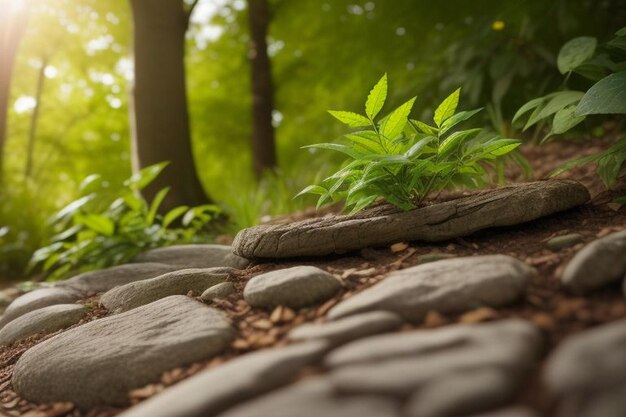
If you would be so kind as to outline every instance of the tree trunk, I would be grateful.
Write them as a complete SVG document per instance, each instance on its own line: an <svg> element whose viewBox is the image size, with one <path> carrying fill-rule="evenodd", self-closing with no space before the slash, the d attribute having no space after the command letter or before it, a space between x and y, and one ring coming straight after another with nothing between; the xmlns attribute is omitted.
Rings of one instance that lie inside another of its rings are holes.
<svg viewBox="0 0 626 417"><path fill-rule="evenodd" d="M251 38L249 52L252 92L252 114L253 118L252 135L252 148L253 168L256 175L260 177L263 172L276 166L276 157L274 129L272 123L273 97L273 90L271 72L271 66L267 50L267 35L270 18L268 0L248 0L249 28Z"/></svg>
<svg viewBox="0 0 626 417"><path fill-rule="evenodd" d="M188 22L188 14L184 9L182 0L130 0L133 12L134 28L134 82L131 112L133 159L133 167L135 171L158 162L170 161L170 165L166 168L157 180L144 191L145 198L152 199L159 190L168 186L172 188L162 205L164 211L179 205L197 205L209 202L196 173L192 150L187 107L184 60L184 50L185 34Z"/></svg>
<svg viewBox="0 0 626 417"><path fill-rule="evenodd" d="M38 122L41 105L41 100L45 82L45 70L49 59L45 56L41 61L41 66L38 73L35 96L36 103L31 116L31 122L29 132L27 148L27 156L24 173L24 179L31 177L32 173L34 156L34 152Z"/></svg>
<svg viewBox="0 0 626 417"><path fill-rule="evenodd" d="M27 13L27 7L22 0L0 0L0 181L2 177L4 155L4 149L7 133L7 121L11 81L13 68L19 45L21 39L26 25Z"/></svg>

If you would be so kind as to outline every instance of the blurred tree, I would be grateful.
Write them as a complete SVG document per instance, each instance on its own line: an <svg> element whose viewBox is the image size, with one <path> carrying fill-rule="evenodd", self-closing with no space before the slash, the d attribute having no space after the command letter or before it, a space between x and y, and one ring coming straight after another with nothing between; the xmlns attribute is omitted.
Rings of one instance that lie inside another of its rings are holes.
<svg viewBox="0 0 626 417"><path fill-rule="evenodd" d="M252 147L253 167L256 177L260 178L264 171L274 168L276 164L276 156L274 130L272 123L273 99L273 90L270 60L267 49L267 37L270 20L270 12L267 0L248 0L248 13L250 40L248 57L250 61L252 96Z"/></svg>
<svg viewBox="0 0 626 417"><path fill-rule="evenodd" d="M6 141L8 102L9 104L10 89L13 67L16 57L18 48L24 31L27 18L28 9L23 0L0 0L0 180L2 176L4 153L4 146Z"/></svg>
<svg viewBox="0 0 626 417"><path fill-rule="evenodd" d="M134 80L131 117L133 136L133 165L134 171L164 161L170 161L170 165L159 178L144 191L150 201L161 188L172 187L162 206L162 210L168 210L180 205L198 205L209 202L197 175L192 151L187 104L184 58L185 48L185 37L191 13L198 1L194 1L188 8L182 0L131 0L134 26Z"/></svg>

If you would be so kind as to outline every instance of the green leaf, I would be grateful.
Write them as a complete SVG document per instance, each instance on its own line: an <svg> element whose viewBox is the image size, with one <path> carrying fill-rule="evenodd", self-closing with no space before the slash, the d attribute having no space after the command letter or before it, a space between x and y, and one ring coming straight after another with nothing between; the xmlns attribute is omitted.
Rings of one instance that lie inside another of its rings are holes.
<svg viewBox="0 0 626 417"><path fill-rule="evenodd" d="M50 221L54 223L74 215L79 210L83 207L90 201L95 198L95 195L90 195L83 197L73 201L61 209Z"/></svg>
<svg viewBox="0 0 626 417"><path fill-rule="evenodd" d="M439 129L435 127L433 127L425 123L418 120L412 119L410 119L410 124L414 127L417 132L423 133L431 135L437 135L439 131Z"/></svg>
<svg viewBox="0 0 626 417"><path fill-rule="evenodd" d="M541 105L549 97L541 97L533 99L526 103L517 111L512 120L513 125L522 116L530 111L535 109Z"/></svg>
<svg viewBox="0 0 626 417"><path fill-rule="evenodd" d="M554 114L558 111L570 105L578 102L584 95L584 93L577 91L563 91L553 96L545 105L545 107L537 107L529 119L524 127L524 130L528 130L527 129L541 120L546 118Z"/></svg>
<svg viewBox="0 0 626 417"><path fill-rule="evenodd" d="M438 107L435 111L434 116L434 121L437 126L441 126L443 122L449 118L454 115L459 102L460 93L461 89L459 88L447 97Z"/></svg>
<svg viewBox="0 0 626 417"><path fill-rule="evenodd" d="M472 117L479 112L483 110L483 108L479 108L471 111L463 111L456 114L452 116L443 122L440 131L440 135L444 135L448 131L460 123L467 120Z"/></svg>
<svg viewBox="0 0 626 417"><path fill-rule="evenodd" d="M386 72L383 76L373 88L370 92L367 99L365 107L366 114L372 121L382 108L385 102L387 95L387 89L388 85L387 80L387 76Z"/></svg>
<svg viewBox="0 0 626 417"><path fill-rule="evenodd" d="M134 190L141 190L153 182L160 174L170 163L166 161L152 165L151 165L142 169L138 172L134 174L124 182L124 185L129 187Z"/></svg>
<svg viewBox="0 0 626 417"><path fill-rule="evenodd" d="M456 132L455 132L445 139L440 145L438 151L438 155L445 155L451 151L464 141L469 139L475 136L483 130L480 128Z"/></svg>
<svg viewBox="0 0 626 417"><path fill-rule="evenodd" d="M626 36L626 27L624 27L622 28L615 33L615 35L620 36Z"/></svg>
<svg viewBox="0 0 626 417"><path fill-rule="evenodd" d="M74 216L75 223L84 225L91 230L99 234L106 236L112 236L114 232L115 226L112 220L107 217L103 215L93 213L85 214L81 214L79 213Z"/></svg>
<svg viewBox="0 0 626 417"><path fill-rule="evenodd" d="M580 123L585 119L585 116L575 116L576 106L572 105L560 110L555 114L552 125L552 128L548 136L555 134L560 134L564 133Z"/></svg>
<svg viewBox="0 0 626 417"><path fill-rule="evenodd" d="M347 134L346 133L345 137L352 142L359 145L367 150L371 152L378 153L385 153L384 149L380 143L380 139L379 135L375 131L364 131Z"/></svg>
<svg viewBox="0 0 626 417"><path fill-rule="evenodd" d="M159 208L169 191L171 187L167 187L162 189L157 193L152 202L146 218L148 225L152 225L156 217L157 212Z"/></svg>
<svg viewBox="0 0 626 417"><path fill-rule="evenodd" d="M404 128L407 123L409 115L416 99L416 96L400 106L381 122L380 131L383 136L390 140L394 139L403 132Z"/></svg>
<svg viewBox="0 0 626 417"><path fill-rule="evenodd" d="M306 187L297 194L294 198L295 198L308 194L325 195L323 194L329 193L327 189L321 186L317 185L311 185Z"/></svg>
<svg viewBox="0 0 626 417"><path fill-rule="evenodd" d="M353 208L351 210L349 214L354 214L364 209L373 203L377 198L377 196L373 195L375 196L370 196L364 197L357 201Z"/></svg>
<svg viewBox="0 0 626 417"><path fill-rule="evenodd" d="M580 116L595 114L626 114L626 71L622 71L608 76L601 80L591 87L580 101L576 109L575 115Z"/></svg>
<svg viewBox="0 0 626 417"><path fill-rule="evenodd" d="M364 154L358 151L351 147L346 145L330 143L322 143L320 144L315 144L311 145L303 146L303 148L310 148L332 150L337 151L345 154L355 159L359 159Z"/></svg>
<svg viewBox="0 0 626 417"><path fill-rule="evenodd" d="M404 154L405 156L410 158L411 157L417 154L419 154L422 149L429 144L438 139L434 136L426 136L418 141L409 148Z"/></svg>
<svg viewBox="0 0 626 417"><path fill-rule="evenodd" d="M356 113L345 111L337 111L329 110L328 112L334 117L338 120L350 127L363 127L370 126L371 124L370 120L364 116L360 115Z"/></svg>
<svg viewBox="0 0 626 417"><path fill-rule="evenodd" d="M490 151L489 154L493 156L501 156L510 153L521 145L521 141L515 141L517 142L513 143L504 144Z"/></svg>
<svg viewBox="0 0 626 417"><path fill-rule="evenodd" d="M597 44L597 39L592 37L577 37L567 42L560 50L557 60L557 64L559 71L563 74L573 71L579 66L592 57L595 51Z"/></svg>
<svg viewBox="0 0 626 417"><path fill-rule="evenodd" d="M166 228L171 224L178 218L184 214L189 208L189 206L183 205L184 206L179 206L174 208L167 212L163 218L162 225L163 228Z"/></svg>

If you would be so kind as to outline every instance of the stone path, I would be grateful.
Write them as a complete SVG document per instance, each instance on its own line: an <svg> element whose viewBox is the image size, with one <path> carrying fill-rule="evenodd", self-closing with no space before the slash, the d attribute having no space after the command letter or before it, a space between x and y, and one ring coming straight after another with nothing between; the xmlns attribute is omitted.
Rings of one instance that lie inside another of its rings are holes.
<svg viewBox="0 0 626 417"><path fill-rule="evenodd" d="M30 336L70 328L27 349L14 366L11 386L23 399L37 403L72 403L85 412L95 406L129 406L131 390L142 389L162 380L166 372L200 363L208 367L119 414L123 417L258 417L324 416L333 417L549 417L519 403L537 385L554 404L556 417L618 417L626 410L626 318L575 334L552 349L550 339L532 322L514 317L480 324L452 324L430 329L423 326L432 314L455 314L514 307L538 272L524 261L505 255L452 257L438 256L421 265L394 271L367 288L354 292L340 274L309 266L291 266L238 279L248 262L231 254L227 246L191 245L155 250L139 256L135 263L83 274L70 280L24 294L10 303L0 321L0 344L9 345ZM623 248L626 244L626 232L619 232L587 244L568 263L561 276L563 290L584 294L616 288L626 275ZM263 312L258 329L273 335L274 311L289 311L296 315L313 309L324 312L313 322L298 321L276 346L233 356L232 349L242 325L240 314ZM582 197L570 182L555 182L554 188L541 183L531 196L557 192ZM109 312L107 316L86 322L85 317L93 305L76 303L92 295ZM556 252L580 244L581 237L565 234L562 240L546 245ZM236 301L247 305L242 313L225 315L220 306ZM516 201L518 189L504 200ZM550 212L555 206L550 203L539 211ZM502 199L501 195L479 209Z"/></svg>
<svg viewBox="0 0 626 417"><path fill-rule="evenodd" d="M234 240L233 251L244 258L284 258L300 256L319 256L331 254L340 254L368 247L385 246L396 242L409 241L439 241L470 234L486 228L515 225L584 204L590 198L587 189L579 183L571 180L553 180L509 186L405 212L385 206L349 216L311 219L289 224L259 226L241 231Z"/></svg>

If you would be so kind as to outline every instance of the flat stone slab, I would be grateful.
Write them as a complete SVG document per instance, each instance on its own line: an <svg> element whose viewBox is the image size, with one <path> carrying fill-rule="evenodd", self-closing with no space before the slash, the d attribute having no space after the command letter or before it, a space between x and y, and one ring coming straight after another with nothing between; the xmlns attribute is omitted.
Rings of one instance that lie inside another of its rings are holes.
<svg viewBox="0 0 626 417"><path fill-rule="evenodd" d="M616 386L622 384L626 384L626 318L588 330L568 338L561 344L557 348L549 358L544 378L548 386L552 391L560 396L578 395L582 393L595 391Z"/></svg>
<svg viewBox="0 0 626 417"><path fill-rule="evenodd" d="M59 304L46 307L32 311L21 316L10 322L0 330L0 345L8 345L20 340L36 334L50 333L70 326L78 322L83 318L87 311L84 306L77 304Z"/></svg>
<svg viewBox="0 0 626 417"><path fill-rule="evenodd" d="M624 279L626 272L626 230L620 232L614 233L605 237L598 239L587 245L577 253L567 265L562 275L561 279L562 283L576 293L582 294L611 283Z"/></svg>
<svg viewBox="0 0 626 417"><path fill-rule="evenodd" d="M586 188L580 183L570 180L550 180L509 186L405 212L389 206L384 206L354 214L304 220L290 224L264 225L242 230L236 237L233 246L234 253L247 259L264 258L281 258L338 254L370 247L384 246L403 241L440 241L467 235L487 228L516 225L584 204L590 197Z"/></svg>
<svg viewBox="0 0 626 417"><path fill-rule="evenodd" d="M73 303L81 298L81 294L78 292L69 288L55 287L41 288L22 295L15 299L6 309L3 315L0 319L0 328L2 328L15 319L23 315L41 308L59 304L69 304Z"/></svg>
<svg viewBox="0 0 626 417"><path fill-rule="evenodd" d="M234 333L229 322L221 312L185 296L171 296L128 312L96 320L74 328L48 339L26 351L16 364L12 379L13 388L21 397L37 403L74 402L81 410L100 405L122 406L128 404L128 391L159 380L160 376L164 371L209 358L222 351L229 345Z"/></svg>
<svg viewBox="0 0 626 417"><path fill-rule="evenodd" d="M199 373L189 378L119 415L119 417L198 417L215 416L233 406L288 383L305 367L317 363L328 349L328 345L320 340L277 348L259 351L239 357L217 367Z"/></svg>
<svg viewBox="0 0 626 417"><path fill-rule="evenodd" d="M318 378L312 380L299 383L246 403L220 415L220 417L253 417L266 416L331 417L400 417L398 402L392 398L380 396L336 396L332 386L326 379Z"/></svg>
<svg viewBox="0 0 626 417"><path fill-rule="evenodd" d="M429 310L435 310L444 313L456 313L482 306L498 307L511 303L523 294L528 281L536 272L533 268L514 258L503 255L481 256L454 258L429 263L394 272L381 282L347 299L330 310L328 316L333 319L364 312L379 310L391 311L401 316L408 321L417 322L421 321Z"/></svg>
<svg viewBox="0 0 626 417"><path fill-rule="evenodd" d="M271 308L279 305L283 305L293 308L305 307L328 299L341 289L341 284L334 276L327 272L318 268L310 266L298 266L290 268L273 271L256 276L250 279L245 286L243 295L247 303L254 307L266 307Z"/></svg>
<svg viewBox="0 0 626 417"><path fill-rule="evenodd" d="M159 263L138 263L134 264L126 264L95 271L89 271L58 283L57 287L70 289L79 292L85 297L91 296L100 293L105 292L115 287L129 283L155 277L181 268L176 266Z"/></svg>
<svg viewBox="0 0 626 417"><path fill-rule="evenodd" d="M336 346L350 341L380 333L384 333L399 328L404 322L401 317L393 313L386 311L374 311L374 312L359 314L323 324L305 324L297 327L288 333L288 338L292 340L297 341L316 339L320 339L328 341L331 345Z"/></svg>
<svg viewBox="0 0 626 417"><path fill-rule="evenodd" d="M149 250L137 256L134 260L136 262L152 262L161 263L178 266L182 268L201 268L230 267L238 269L243 269L249 264L248 260L240 257L233 254L231 246L214 244L190 244L186 245L176 245Z"/></svg>
<svg viewBox="0 0 626 417"><path fill-rule="evenodd" d="M100 303L111 312L118 313L132 309L172 295L185 295L190 291L199 294L209 287L224 281L232 270L231 268L208 268L204 269L185 269L166 273L154 278L133 282L114 288L106 292L100 299Z"/></svg>
<svg viewBox="0 0 626 417"><path fill-rule="evenodd" d="M372 337L353 342L330 353L325 362L330 368L330 379L337 392L343 395L381 395L408 400L403 416L433 417L453 416L486 411L504 404L512 400L529 371L537 364L543 342L539 330L529 323L521 320L504 320L499 322L477 325L459 325L431 330L425 330ZM387 351L378 349L388 347Z"/></svg>

